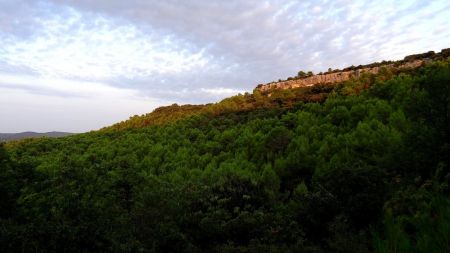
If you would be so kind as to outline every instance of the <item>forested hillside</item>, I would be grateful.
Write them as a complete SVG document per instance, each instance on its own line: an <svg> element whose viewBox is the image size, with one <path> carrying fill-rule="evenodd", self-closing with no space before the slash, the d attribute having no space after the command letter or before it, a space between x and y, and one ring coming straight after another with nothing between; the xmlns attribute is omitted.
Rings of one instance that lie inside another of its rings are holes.
<svg viewBox="0 0 450 253"><path fill-rule="evenodd" d="M169 106L98 131L55 139L45 138L6 143L0 146L0 252L428 252L450 252L450 199L449 195L450 113L450 60L440 60L415 69L395 69L383 68L377 75L368 73L334 86L325 85L274 91L269 98L257 91L232 97L215 104L199 106Z"/></svg>

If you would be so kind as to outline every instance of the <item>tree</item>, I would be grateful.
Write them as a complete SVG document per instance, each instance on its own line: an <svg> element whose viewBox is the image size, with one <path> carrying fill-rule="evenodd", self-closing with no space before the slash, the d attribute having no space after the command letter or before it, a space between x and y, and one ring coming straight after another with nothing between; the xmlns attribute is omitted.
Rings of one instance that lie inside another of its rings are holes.
<svg viewBox="0 0 450 253"><path fill-rule="evenodd" d="M301 70L301 71L298 72L297 76L301 78L302 78L307 76L306 72L305 72Z"/></svg>

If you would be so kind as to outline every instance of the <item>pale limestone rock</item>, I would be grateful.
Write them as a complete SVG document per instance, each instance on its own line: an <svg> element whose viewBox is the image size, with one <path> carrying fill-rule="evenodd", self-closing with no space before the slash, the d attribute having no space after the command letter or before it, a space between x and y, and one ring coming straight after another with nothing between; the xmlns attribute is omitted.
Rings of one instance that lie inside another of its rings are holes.
<svg viewBox="0 0 450 253"><path fill-rule="evenodd" d="M365 68L354 70L337 72L335 73L321 74L299 79L268 83L269 84L258 85L257 90L264 92L274 89L290 89L295 88L312 86L317 84L334 83L339 83L348 80L353 77L359 78L363 73L370 73L375 74L379 73L381 67L392 68L397 68L401 69L408 68L415 68L420 66L425 62L422 60L414 60L416 61L407 62L401 65L396 67L392 64L387 64L380 67Z"/></svg>

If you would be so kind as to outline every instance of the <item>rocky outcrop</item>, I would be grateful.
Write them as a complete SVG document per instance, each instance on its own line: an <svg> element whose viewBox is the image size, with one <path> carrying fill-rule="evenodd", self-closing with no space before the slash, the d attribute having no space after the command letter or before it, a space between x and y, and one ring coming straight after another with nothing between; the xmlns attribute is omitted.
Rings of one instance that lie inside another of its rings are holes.
<svg viewBox="0 0 450 253"><path fill-rule="evenodd" d="M257 85L256 90L266 93L273 89L290 89L295 88L312 86L317 84L334 83L339 83L348 80L352 78L358 78L362 73L368 73L377 74L382 67L389 68L397 68L401 69L408 68L415 68L421 66L427 60L422 59L418 60L414 60L402 63L403 64L388 64L380 66L361 68L353 70L335 72L320 74L298 79L282 81L278 82L274 82L266 84Z"/></svg>

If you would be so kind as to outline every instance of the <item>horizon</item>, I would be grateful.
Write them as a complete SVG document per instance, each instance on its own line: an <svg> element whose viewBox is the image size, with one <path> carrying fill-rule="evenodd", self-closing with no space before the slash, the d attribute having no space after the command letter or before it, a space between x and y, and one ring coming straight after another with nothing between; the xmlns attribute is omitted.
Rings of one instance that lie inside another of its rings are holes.
<svg viewBox="0 0 450 253"><path fill-rule="evenodd" d="M157 107L172 104L200 104L214 102L239 93L251 92L256 85L294 75L300 70L317 72L386 60L399 60L408 55L430 51L438 52L450 46L450 37L446 17L450 16L450 4L443 1L388 2L310 1L299 3L292 1L251 1L243 3L235 1L225 3L217 1L164 2L114 1L69 1L64 3L54 0L42 1L0 1L0 105L0 133L41 132L63 132L80 133L98 129L127 119L131 116L150 112Z"/></svg>

